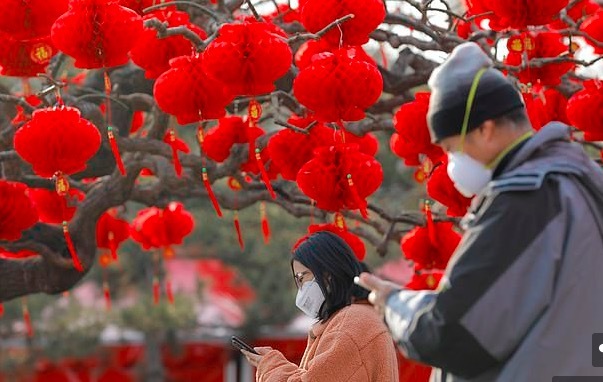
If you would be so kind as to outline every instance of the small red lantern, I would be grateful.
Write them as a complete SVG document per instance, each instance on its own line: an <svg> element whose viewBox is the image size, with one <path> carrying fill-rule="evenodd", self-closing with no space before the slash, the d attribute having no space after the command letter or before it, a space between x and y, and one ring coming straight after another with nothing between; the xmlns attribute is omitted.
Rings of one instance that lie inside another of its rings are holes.
<svg viewBox="0 0 603 382"><path fill-rule="evenodd" d="M47 37L50 33L51 26L60 15L67 11L68 5L68 0L3 0L0 4L0 31L10 34L15 40L26 40Z"/></svg>
<svg viewBox="0 0 603 382"><path fill-rule="evenodd" d="M31 189L27 190L30 197L37 209L40 221L45 223L60 224L64 221L69 221L74 216L78 204L85 199L85 195L82 191L72 188L70 188L64 198L53 190L43 189Z"/></svg>
<svg viewBox="0 0 603 382"><path fill-rule="evenodd" d="M401 249L406 258L415 262L417 270L428 269L445 269L450 258L458 245L460 241L461 237L458 233L454 231L452 223L448 222L437 222L429 224L429 222L427 227L416 227L405 235L401 241Z"/></svg>
<svg viewBox="0 0 603 382"><path fill-rule="evenodd" d="M335 146L318 148L315 152L315 157L301 168L297 176L297 182L302 192L315 201L318 208L336 212L344 208L352 210L359 209L363 216L367 216L367 203L365 199L379 188L383 180L383 171L380 163L373 157L359 152L357 145L337 145Z"/></svg>
<svg viewBox="0 0 603 382"><path fill-rule="evenodd" d="M66 54L75 58L74 65L79 68L91 69L116 66L125 64L129 61L128 53L135 44L143 29L142 18L131 9L120 6L117 0L73 0L70 4L70 10L58 18L53 25L51 31L52 40L55 46Z"/></svg>
<svg viewBox="0 0 603 382"><path fill-rule="evenodd" d="M568 5L569 0L509 0L505 1L493 0L466 0L468 11L472 14L479 14L491 12L491 14L487 16L490 20L490 28L498 31L510 28L513 29L524 29L528 26L533 25L544 25L552 22L561 10Z"/></svg>
<svg viewBox="0 0 603 382"><path fill-rule="evenodd" d="M286 34L273 24L255 21L229 24L224 24L219 28L218 36L204 51L203 68L207 74L226 84L232 93L239 95L247 95L252 96L271 92L275 89L274 82L285 74L290 69L292 61L292 52L286 41Z"/></svg>
<svg viewBox="0 0 603 382"><path fill-rule="evenodd" d="M294 82L294 93L297 99L315 113L316 119L327 122L338 122L342 120L353 121L362 119L365 115L364 110L373 104L381 95L383 87L382 76L374 63L363 59L355 49L343 48L332 53L328 52L314 55L311 65L300 71Z"/></svg>
<svg viewBox="0 0 603 382"><path fill-rule="evenodd" d="M0 179L0 199L3 203L0 203L0 240L12 241L20 239L22 232L35 224L38 220L38 214L33 204L26 193L28 187L24 184L15 182L11 182Z"/></svg>
<svg viewBox="0 0 603 382"><path fill-rule="evenodd" d="M206 75L202 69L202 58L198 55L192 56L181 56L170 60L171 69L163 73L156 81L154 87L154 93L158 106L165 112L176 116L178 123L185 124L197 122L203 119L216 119L225 115L225 107L232 101L233 97L222 83Z"/></svg>
<svg viewBox="0 0 603 382"><path fill-rule="evenodd" d="M588 141L603 141L603 82L599 80L590 80L584 82L584 89L574 94L569 100L567 104L567 115L571 124L584 132L584 139Z"/></svg>
<svg viewBox="0 0 603 382"><path fill-rule="evenodd" d="M234 144L239 144L248 143L249 139L247 130L249 125L240 117L236 116L227 116L219 119L217 126L209 130L204 136L202 145L203 151L208 157L217 162L224 162L230 155L230 150ZM258 127L253 131L249 132L251 136L256 137L264 132Z"/></svg>
<svg viewBox="0 0 603 382"><path fill-rule="evenodd" d="M584 21L580 27L580 30L599 42L599 45L594 44L593 42L588 39L585 39L586 42L594 47L595 54L603 54L603 47L600 45L603 44L603 8L601 8L591 16Z"/></svg>
<svg viewBox="0 0 603 382"><path fill-rule="evenodd" d="M133 62L145 70L145 78L154 79L158 77L163 73L170 69L170 60L179 56L186 56L191 55L194 51L191 41L180 35L171 36L164 38L158 38L156 29L152 28L145 28L135 45L130 52L130 56ZM154 18L158 19L169 27L185 26L190 29L202 39L207 37L206 33L200 28L190 22L188 14L185 12L174 10L165 10L161 11L156 11L148 14L142 19L146 20Z"/></svg>
<svg viewBox="0 0 603 382"><path fill-rule="evenodd" d="M110 211L102 214L97 223L96 230L96 235L97 247L111 250L111 258L115 261L117 258L117 250L120 244L130 237L129 224L127 221L117 218L114 211Z"/></svg>
<svg viewBox="0 0 603 382"><path fill-rule="evenodd" d="M446 155L444 155L437 161L439 162L432 172L427 182L426 187L427 193L429 197L437 201L447 207L447 215L460 217L465 215L466 212L471 203L472 199L464 197L455 187L447 172L447 168L448 160Z"/></svg>
<svg viewBox="0 0 603 382"><path fill-rule="evenodd" d="M413 275L413 277L409 283L404 287L411 290L436 290L438 286L440 281L444 275L444 270L417 270Z"/></svg>
<svg viewBox="0 0 603 382"><path fill-rule="evenodd" d="M57 53L50 40L50 36L44 36L36 38L20 40L14 38L10 35L0 31L0 74L6 76L29 77L33 77L40 73L44 73L46 68L49 63L51 58Z"/></svg>
<svg viewBox="0 0 603 382"><path fill-rule="evenodd" d="M339 47L341 43L347 45L360 45L369 41L369 34L372 32L384 21L386 13L383 1L379 0L308 0L303 7L301 13L302 23L309 32L315 33L321 30L331 23L338 19L350 14L354 15L354 18L343 23L338 27L333 28L322 37L333 46Z"/></svg>
<svg viewBox="0 0 603 382"><path fill-rule="evenodd" d="M184 238L191 233L194 226L194 220L191 214L185 210L182 203L172 202L164 209L160 209L156 207L152 207L141 210L133 220L131 226L131 234L133 239L142 245L144 249L157 248L163 248L167 250L169 246L181 244Z"/></svg>

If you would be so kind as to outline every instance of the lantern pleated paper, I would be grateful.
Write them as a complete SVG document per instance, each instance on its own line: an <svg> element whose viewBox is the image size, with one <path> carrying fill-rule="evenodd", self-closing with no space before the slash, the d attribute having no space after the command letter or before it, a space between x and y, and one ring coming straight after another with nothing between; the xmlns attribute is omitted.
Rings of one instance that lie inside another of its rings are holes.
<svg viewBox="0 0 603 382"><path fill-rule="evenodd" d="M362 59L355 49L344 49L318 54L313 57L311 65L300 71L294 82L293 90L296 97L300 102L314 112L317 120L326 122L353 121L363 119L365 115L364 110L371 106L380 97L383 87L383 79L375 63Z"/></svg>
<svg viewBox="0 0 603 382"><path fill-rule="evenodd" d="M51 27L58 17L67 11L68 5L68 0L2 0L0 3L0 31L9 34L16 40L26 40L39 38L49 36Z"/></svg>
<svg viewBox="0 0 603 382"><path fill-rule="evenodd" d="M452 222L436 222L426 227L416 227L406 234L401 241L401 249L407 259L414 261L416 265L416 269L445 269L449 260L459 243L461 238L460 234L454 231Z"/></svg>
<svg viewBox="0 0 603 382"><path fill-rule="evenodd" d="M20 239L23 231L34 225L38 220L38 213L30 199L26 193L27 189L27 185L16 182L11 182L4 180L0 180L0 241L12 241Z"/></svg>
<svg viewBox="0 0 603 382"><path fill-rule="evenodd" d="M572 125L584 132L584 139L588 141L603 141L603 81L597 80L589 80L584 82L584 89L574 94L569 100L567 104L567 116Z"/></svg>
<svg viewBox="0 0 603 382"><path fill-rule="evenodd" d="M119 0L120 5L131 9L142 15L143 14L143 10L149 7L156 5L163 4L171 2L171 0Z"/></svg>
<svg viewBox="0 0 603 382"><path fill-rule="evenodd" d="M599 46L595 44L589 39L584 39L587 43L593 46L595 54L603 54L603 47L600 45L603 44L603 8L599 7L599 10L597 11L583 22L580 28L581 31L589 35L590 37L599 42Z"/></svg>
<svg viewBox="0 0 603 382"><path fill-rule="evenodd" d="M291 66L292 60L292 52L286 40L286 34L273 24L253 21L229 24L224 24L220 27L217 38L209 44L204 53L203 68L208 75L226 84L230 91L237 95L253 96L270 92L275 89L274 82L285 74Z"/></svg>
<svg viewBox="0 0 603 382"><path fill-rule="evenodd" d="M364 217L368 217L366 198L377 190L383 181L383 171L380 163L372 156L359 152L357 145L342 145L318 148L315 152L315 157L303 166L298 173L297 182L303 193L316 202L316 207L329 211L337 212L343 209L359 210Z"/></svg>
<svg viewBox="0 0 603 382"><path fill-rule="evenodd" d="M377 28L382 23L385 18L386 13L383 1L379 0L308 0L302 8L301 16L301 20L303 24L309 32L315 33L321 30L331 23L338 19L350 14L354 15L354 18L343 23L338 27L333 28L325 34L322 38L329 42L332 46L339 47L341 43L345 45L360 45L369 41L369 34Z"/></svg>
<svg viewBox="0 0 603 382"><path fill-rule="evenodd" d="M53 47L49 36L20 40L16 39L10 35L0 31L0 74L5 76L26 77L34 77L39 73L44 73L46 68L49 63L51 58L56 54L57 50Z"/></svg>
<svg viewBox="0 0 603 382"><path fill-rule="evenodd" d="M564 7L568 5L569 0L509 0L504 1L496 0L465 0L468 9L471 14L482 14L488 12L492 12L487 16L490 20L490 28L497 31L507 29L525 29L527 26L548 24L558 19L558 14Z"/></svg>
<svg viewBox="0 0 603 382"><path fill-rule="evenodd" d="M471 203L471 198L464 197L455 187L447 172L447 168L448 160L446 155L442 155L442 157L436 162L436 166L432 172L426 184L426 188L428 196L447 207L447 216L459 217L464 216Z"/></svg>
<svg viewBox="0 0 603 382"><path fill-rule="evenodd" d="M218 119L218 124L204 134L203 145L203 152L211 159L220 163L225 161L230 155L230 150L234 144L239 144L248 143L247 124L241 117L235 116L229 116ZM256 137L262 134L262 130L251 134Z"/></svg>

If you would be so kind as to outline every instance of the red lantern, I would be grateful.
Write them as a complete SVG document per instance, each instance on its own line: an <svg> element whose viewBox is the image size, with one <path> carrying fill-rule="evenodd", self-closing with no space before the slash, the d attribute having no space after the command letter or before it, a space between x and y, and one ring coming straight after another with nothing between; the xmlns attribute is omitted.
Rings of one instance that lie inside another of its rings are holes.
<svg viewBox="0 0 603 382"><path fill-rule="evenodd" d="M158 38L156 29L152 28L145 28L135 45L130 52L130 56L133 62L145 70L145 78L154 79L158 77L163 73L170 69L169 61L174 58L180 56L187 56L192 54L194 50L191 41L180 35L171 36L164 38ZM157 11L150 13L143 18L145 20L156 18L158 19L169 27L185 26L190 29L202 39L207 37L206 33L200 28L190 22L188 14L185 12L174 10L167 10L163 11Z"/></svg>
<svg viewBox="0 0 603 382"><path fill-rule="evenodd" d="M497 31L510 28L513 29L524 29L528 26L533 25L542 25L550 23L555 20L559 12L568 5L569 0L509 0L505 1L493 0L466 0L468 11L472 14L480 14L488 12L493 12L487 16L490 20L490 28Z"/></svg>
<svg viewBox="0 0 603 382"><path fill-rule="evenodd" d="M59 224L65 221L69 221L74 216L78 204L85 199L85 194L81 191L71 187L64 197L58 194L55 191L46 189L28 189L28 194L36 207L38 212L40 221L46 223Z"/></svg>
<svg viewBox="0 0 603 382"><path fill-rule="evenodd" d="M348 231L346 227L340 227L335 224L317 224L308 226L308 234L300 239L298 241L293 247L293 251L311 235L317 232L323 231L327 231L335 234L342 238L351 249L353 253L359 261L363 261L366 255L366 250L364 242L356 235Z"/></svg>
<svg viewBox="0 0 603 382"><path fill-rule="evenodd" d="M232 24L224 24L220 27L218 36L206 49L204 53L203 68L207 74L226 84L235 95L257 95L270 92L275 89L274 82L285 74L290 68L292 61L292 53L286 41L286 34L275 25L262 22L245 22Z"/></svg>
<svg viewBox="0 0 603 382"><path fill-rule="evenodd" d="M185 236L191 233L194 226L194 220L191 214L185 210L182 203L172 202L164 209L160 209L156 207L147 208L140 211L132 222L131 229L132 239L140 243L145 249L156 248L167 248L172 245L181 244Z"/></svg>
<svg viewBox="0 0 603 382"><path fill-rule="evenodd" d="M248 126L241 117L235 116L220 118L217 126L211 129L204 135L202 147L204 152L208 157L217 162L224 162L230 155L230 151L233 145L247 143L249 140L247 134ZM263 133L258 127L257 129L250 133L255 138Z"/></svg>
<svg viewBox="0 0 603 382"><path fill-rule="evenodd" d="M545 32L537 33L527 32L510 38L507 44L509 52L504 62L508 65L517 66L521 66L526 56L528 61L536 58L548 58L557 57L564 54L571 53L570 49L563 41L563 36L556 32ZM559 84L563 75L576 67L574 63L553 63L544 65L541 67L528 67L518 72L513 73L522 83L529 84L540 84L544 86L554 86Z"/></svg>
<svg viewBox="0 0 603 382"><path fill-rule="evenodd" d="M129 223L126 221L115 217L115 213L111 211L103 214L98 220L96 228L96 235L97 247L111 250L111 256L113 260L117 259L117 249L122 242L129 238L130 234L129 227Z"/></svg>
<svg viewBox="0 0 603 382"><path fill-rule="evenodd" d="M3 203L0 203L0 241L12 241L20 239L22 232L35 224L38 220L38 214L33 204L26 193L28 187L24 184L15 182L10 182L0 179L0 199Z"/></svg>
<svg viewBox="0 0 603 382"><path fill-rule="evenodd" d="M1 248L0 249L0 258L2 258L12 260L21 260L39 256L39 254L35 252L28 250L24 250L13 252L6 251Z"/></svg>
<svg viewBox="0 0 603 382"><path fill-rule="evenodd" d="M3 32L0 32L0 74L5 76L32 77L44 72L52 57L58 51L51 45L50 36L44 36L30 39L18 40Z"/></svg>
<svg viewBox="0 0 603 382"><path fill-rule="evenodd" d="M599 42L599 45L594 44L593 42L586 38L585 41L594 47L595 54L603 54L603 46L600 45L603 44L603 8L601 8L581 24L580 30Z"/></svg>
<svg viewBox="0 0 603 382"><path fill-rule="evenodd" d="M590 141L599 141L603 140L603 82L599 80L590 80L584 82L584 89L574 94L569 100L567 104L567 115L571 124L584 132L584 139Z"/></svg>
<svg viewBox="0 0 603 382"><path fill-rule="evenodd" d="M0 31L10 34L15 40L26 40L47 37L50 33L51 26L60 15L67 11L68 0L3 0L0 4Z"/></svg>
<svg viewBox="0 0 603 382"><path fill-rule="evenodd" d="M86 163L99 149L101 142L100 133L92 123L80 117L80 112L76 108L63 106L50 108L39 109L34 112L30 121L24 125L15 133L14 142L14 148L23 159L32 165L34 172L40 176L49 178L58 173L69 175L86 169Z"/></svg>
<svg viewBox="0 0 603 382"><path fill-rule="evenodd" d="M154 93L158 106L165 112L176 116L178 123L183 124L193 123L203 119L212 119L219 118L225 115L225 107L232 101L233 97L221 82L213 79L205 74L202 69L202 56L183 56L175 58L170 61L171 69L161 75L154 84Z"/></svg>
<svg viewBox="0 0 603 382"><path fill-rule="evenodd" d="M308 0L303 7L301 12L302 22L309 32L315 33L321 30L329 24L338 19L350 14L354 15L354 18L343 23L338 27L333 28L322 37L333 46L339 47L341 43L347 45L360 45L369 41L369 34L372 32L384 21L386 13L383 1L379 0Z"/></svg>
<svg viewBox="0 0 603 382"><path fill-rule="evenodd" d="M404 287L411 290L433 290L437 289L440 281L444 275L444 272L441 270L424 270L420 271L416 271L413 275L413 277L409 283Z"/></svg>
<svg viewBox="0 0 603 382"><path fill-rule="evenodd" d="M142 18L131 9L120 6L117 0L71 0L70 10L57 19L53 25L51 31L52 40L55 46L66 54L75 58L74 65L79 68L91 69L116 66L125 64L129 61L128 53L135 44L143 29Z"/></svg>
<svg viewBox="0 0 603 382"><path fill-rule="evenodd" d="M442 149L432 143L427 123L427 113L429 105L430 93L425 93L421 92L416 94L416 100L403 105L394 116L394 126L397 132L392 137L390 141L390 146L393 152L404 160L405 164L411 166L417 166L421 164L420 155L426 155L433 163L444 154Z"/></svg>
<svg viewBox="0 0 603 382"><path fill-rule="evenodd" d="M401 241L401 249L406 258L415 262L417 270L428 269L445 269L449 260L461 240L461 235L454 231L452 223L448 222L429 223L427 227L416 227L405 235Z"/></svg>
<svg viewBox="0 0 603 382"><path fill-rule="evenodd" d="M426 188L428 196L447 207L447 214L450 216L464 216L471 203L471 198L464 197L454 186L454 184L447 174L447 167L448 161L446 155L443 155L439 161L440 162L433 170L427 182Z"/></svg>
<svg viewBox="0 0 603 382"><path fill-rule="evenodd" d="M300 71L294 82L294 94L299 101L314 112L318 120L328 122L337 122L341 120L355 121L364 118L364 110L373 104L382 94L383 82L380 72L374 63L365 60L358 54L357 49L347 49L343 48L331 53L323 53L314 56L311 65Z"/></svg>
<svg viewBox="0 0 603 382"><path fill-rule="evenodd" d="M366 210L367 204L365 198L375 192L381 184L383 179L383 171L379 162L371 156L358 152L358 145L338 145L334 146L318 148L315 152L315 157L301 168L297 177L297 182L302 192L317 203L317 207L326 210L335 212L345 208L352 210L359 209L363 216L367 216Z"/></svg>
<svg viewBox="0 0 603 382"><path fill-rule="evenodd" d="M304 43L300 46L295 54L295 64L299 69L303 69L311 65L313 57L318 54L328 52L333 52L335 50L326 40L320 39L318 40L310 40ZM361 46L351 46L346 48L349 50L354 51L354 55L365 61L370 62L376 65L375 61L367 54Z"/></svg>
<svg viewBox="0 0 603 382"><path fill-rule="evenodd" d="M566 113L567 100L560 92L553 88L545 90L539 89L529 93L524 93L522 94L524 101L532 127L536 130L540 130L545 125L552 121L558 121L569 124Z"/></svg>
<svg viewBox="0 0 603 382"><path fill-rule="evenodd" d="M594 13L599 9L599 5L592 0L579 0L576 2L571 2L574 4L567 10L567 15L570 19L579 24L583 21L583 19ZM569 27L560 17L559 19L548 25L551 29L565 29Z"/></svg>

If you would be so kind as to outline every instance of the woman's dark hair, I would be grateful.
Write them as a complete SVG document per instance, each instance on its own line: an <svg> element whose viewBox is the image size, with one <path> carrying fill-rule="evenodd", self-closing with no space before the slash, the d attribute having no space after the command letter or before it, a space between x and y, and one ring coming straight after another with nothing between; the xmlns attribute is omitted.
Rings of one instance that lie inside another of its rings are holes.
<svg viewBox="0 0 603 382"><path fill-rule="evenodd" d="M294 250L292 254L291 267L295 259L311 270L325 297L325 302L322 306L317 317L324 322L340 309L351 304L355 300L362 296L362 288L354 284L353 279L364 270L354 255L352 250L342 238L335 234L327 231L320 231L311 235Z"/></svg>

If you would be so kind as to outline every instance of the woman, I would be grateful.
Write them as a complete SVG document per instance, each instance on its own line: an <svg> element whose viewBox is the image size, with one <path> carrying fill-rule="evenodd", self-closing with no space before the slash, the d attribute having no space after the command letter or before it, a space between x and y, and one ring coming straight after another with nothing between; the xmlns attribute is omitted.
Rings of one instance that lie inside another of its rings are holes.
<svg viewBox="0 0 603 382"><path fill-rule="evenodd" d="M281 352L268 347L256 347L257 355L243 350L244 355L253 366L257 367L256 378L257 382L292 382L297 381L328 382L347 381L397 382L398 378L397 358L393 341L381 318L370 305L352 302L363 300L367 293L353 283L354 277L362 272L361 266L352 253L351 249L340 237L330 232L322 231L311 235L293 251L291 264L294 280L298 290L296 301L297 307L309 316L318 320L309 331L307 346L299 366L288 361Z"/></svg>

